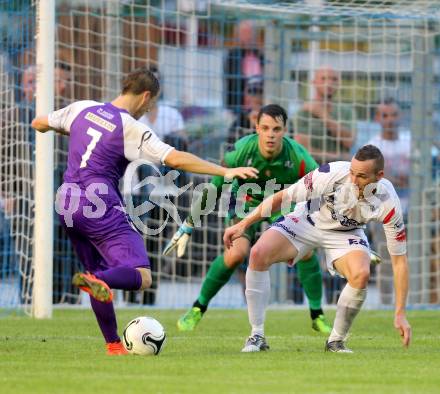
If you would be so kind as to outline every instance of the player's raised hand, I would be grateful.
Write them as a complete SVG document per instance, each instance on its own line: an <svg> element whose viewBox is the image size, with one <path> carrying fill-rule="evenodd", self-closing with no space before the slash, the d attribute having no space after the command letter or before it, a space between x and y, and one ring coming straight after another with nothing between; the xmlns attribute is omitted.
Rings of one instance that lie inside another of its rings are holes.
<svg viewBox="0 0 440 394"><path fill-rule="evenodd" d="M412 336L412 332L411 327L405 316L400 315L396 315L394 321L394 325L402 339L402 342L405 347L408 347L411 341Z"/></svg>
<svg viewBox="0 0 440 394"><path fill-rule="evenodd" d="M186 251L186 247L193 230L194 226L186 219L176 232L161 253L165 256L170 255L177 248L177 257L182 257Z"/></svg>
<svg viewBox="0 0 440 394"><path fill-rule="evenodd" d="M227 170L224 177L227 179L239 178L244 179L253 178L257 178L258 176L258 170L252 167L239 167L235 168L231 168Z"/></svg>
<svg viewBox="0 0 440 394"><path fill-rule="evenodd" d="M240 238L244 233L246 229L242 226L241 222L230 227L226 228L223 239L225 247L229 250L233 245L233 241L236 239Z"/></svg>

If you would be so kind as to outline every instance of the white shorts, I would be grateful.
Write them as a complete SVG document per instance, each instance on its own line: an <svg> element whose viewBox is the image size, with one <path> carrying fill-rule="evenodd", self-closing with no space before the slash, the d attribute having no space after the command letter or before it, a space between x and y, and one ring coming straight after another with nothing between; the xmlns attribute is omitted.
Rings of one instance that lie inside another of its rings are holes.
<svg viewBox="0 0 440 394"><path fill-rule="evenodd" d="M334 261L353 250L362 250L369 254L369 245L367 237L362 229L357 229L344 231L330 230L322 230L317 228L312 224L312 220L308 218L307 213L299 212L294 212L286 216L281 221L273 223L269 230L275 230L283 234L295 247L298 251L298 254L293 263L295 263L300 260L311 251L316 248L323 248L325 254L327 269L333 276L336 272L333 265Z"/></svg>

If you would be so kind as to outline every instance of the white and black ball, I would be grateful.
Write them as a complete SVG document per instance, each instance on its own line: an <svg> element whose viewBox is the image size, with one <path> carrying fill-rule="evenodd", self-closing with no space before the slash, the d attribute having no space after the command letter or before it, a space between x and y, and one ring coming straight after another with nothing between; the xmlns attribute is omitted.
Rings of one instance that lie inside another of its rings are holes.
<svg viewBox="0 0 440 394"><path fill-rule="evenodd" d="M123 339L122 341L125 348L129 353L139 355L158 355L163 348L166 340L166 334L162 325L156 320L150 317L142 316L143 317L138 317L130 321L125 328L123 332Z"/></svg>

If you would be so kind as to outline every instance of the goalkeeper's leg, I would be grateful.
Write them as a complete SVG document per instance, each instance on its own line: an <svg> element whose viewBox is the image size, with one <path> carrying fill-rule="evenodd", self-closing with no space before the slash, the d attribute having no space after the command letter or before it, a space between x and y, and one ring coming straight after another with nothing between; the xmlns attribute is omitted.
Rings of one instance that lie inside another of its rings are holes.
<svg viewBox="0 0 440 394"><path fill-rule="evenodd" d="M225 250L224 254L216 257L211 264L203 283L198 297L191 308L178 320L177 325L180 331L192 331L199 322L206 311L210 301L229 280L235 270L245 259L248 255L250 248L250 241L246 238L242 237L234 242L234 246L229 250Z"/></svg>
<svg viewBox="0 0 440 394"><path fill-rule="evenodd" d="M312 321L312 328L316 331L326 333L330 333L332 329L331 325L327 320L322 309L321 301L322 299L322 275L318 258L315 252L308 256L307 256L297 263L298 276L308 300L309 304L310 313Z"/></svg>

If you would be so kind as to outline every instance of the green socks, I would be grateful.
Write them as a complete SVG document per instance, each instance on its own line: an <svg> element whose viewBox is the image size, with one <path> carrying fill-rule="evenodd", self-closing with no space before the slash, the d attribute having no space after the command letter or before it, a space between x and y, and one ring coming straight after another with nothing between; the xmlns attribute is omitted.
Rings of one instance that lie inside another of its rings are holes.
<svg viewBox="0 0 440 394"><path fill-rule="evenodd" d="M215 258L210 267L208 271L205 279L202 286L199 296L197 300L201 305L207 306L211 300L218 292L229 280L235 270L227 267L224 262L223 254Z"/></svg>
<svg viewBox="0 0 440 394"><path fill-rule="evenodd" d="M297 263L298 276L309 302L310 309L315 310L321 310L322 288L322 276L319 261L315 252L309 260L302 260ZM235 270L227 267L224 262L224 256L220 255L215 258L210 267L204 280L200 293L196 302L202 306L207 306L211 300L218 292L229 280Z"/></svg>
<svg viewBox="0 0 440 394"><path fill-rule="evenodd" d="M309 302L309 307L314 310L321 309L322 289L322 275L318 258L315 252L309 260L301 260L296 264L298 276Z"/></svg>

